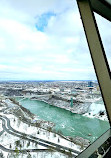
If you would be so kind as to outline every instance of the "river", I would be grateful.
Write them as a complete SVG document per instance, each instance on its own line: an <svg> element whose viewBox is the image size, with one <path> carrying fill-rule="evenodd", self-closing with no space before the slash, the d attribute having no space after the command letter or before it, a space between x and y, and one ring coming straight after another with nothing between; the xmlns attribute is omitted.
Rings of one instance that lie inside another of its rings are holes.
<svg viewBox="0 0 111 158"><path fill-rule="evenodd" d="M100 136L108 129L109 129L109 125L108 121L104 121L94 118L89 118L78 114L74 114L70 112L63 109L58 108L48 104L41 101L28 99L28 98L21 100L21 98L16 98L17 102L18 100L22 106L28 109L33 113L39 117L41 119L55 123L55 127L54 128L57 132L58 130L62 131L63 135L68 136L74 137L77 136L85 138L91 141L92 142L98 138ZM90 135L92 136L89 136Z"/></svg>

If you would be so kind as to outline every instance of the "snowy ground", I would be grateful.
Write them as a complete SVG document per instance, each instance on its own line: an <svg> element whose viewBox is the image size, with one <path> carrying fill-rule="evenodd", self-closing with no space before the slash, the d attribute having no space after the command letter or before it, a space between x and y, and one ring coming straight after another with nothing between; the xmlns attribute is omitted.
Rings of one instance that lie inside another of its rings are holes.
<svg viewBox="0 0 111 158"><path fill-rule="evenodd" d="M108 117L105 115L101 116L98 114L97 114L89 113L91 114L87 113L82 116L85 116L91 118L96 118L104 121L108 121Z"/></svg>
<svg viewBox="0 0 111 158"><path fill-rule="evenodd" d="M0 132L3 130L2 125L2 121L0 119Z"/></svg>
<svg viewBox="0 0 111 158"><path fill-rule="evenodd" d="M21 132L35 136L35 137L39 138L55 143L60 145L64 145L65 143L65 146L76 150L79 151L80 151L80 149L81 147L69 141L54 133L48 131L41 128L36 127L32 126L27 125L29 124L24 123L19 119L13 115L10 114L6 116L11 120L11 126L15 129Z"/></svg>
<svg viewBox="0 0 111 158"><path fill-rule="evenodd" d="M6 148L9 149L15 149L16 147L20 150L21 149L46 149L46 148L35 143L31 142L30 142L27 140L21 139L15 136L11 136L13 135L6 133L8 132L4 132L2 135L2 137L0 137L0 144ZM18 143L21 145L17 145L17 141Z"/></svg>
<svg viewBox="0 0 111 158"><path fill-rule="evenodd" d="M35 137L40 138L44 140L64 146L75 150L78 151L82 151L81 148L81 146L75 144L57 134L38 127L35 127L22 122L22 121L13 114L5 114L2 112L0 112L0 115L5 116L10 119L11 126L12 128L25 134L31 135ZM18 149L16 150L33 149L46 149L46 147L42 146L37 143L33 142L29 142L29 140L25 140L24 138L20 138L16 136L10 134L4 131L0 138L0 144L4 147L10 150L10 149L13 150ZM30 158L60 158L67 158L67 155L63 155L65 154L54 151L56 152L48 152L50 151L41 152L37 151L39 152L32 152L25 154L23 154L19 153L18 158L27 158L27 156ZM5 151L0 149L0 153L2 152L5 158L14 158L14 155L18 153L13 153L7 152ZM4 101L3 106L3 108L7 107L8 104L10 108L13 107L14 109L14 107L11 103L10 105L10 101ZM3 129L2 126L2 122L0 119L0 133ZM2 106L1 108L0 110L2 110Z"/></svg>
<svg viewBox="0 0 111 158"><path fill-rule="evenodd" d="M8 117L11 121L11 126L15 129L19 131L23 132L27 134L29 134L42 139L46 140L62 145L69 147L76 150L80 151L80 146L78 146L72 143L71 142L64 139L58 135L43 129L27 125L28 124L24 123L18 119L18 118L11 114L4 114L2 115ZM6 148L9 149L14 149L15 151L16 147L18 150L27 149L46 149L45 147L41 146L36 143L30 142L27 140L22 139L18 137L12 135L6 132L4 132L0 138L0 144ZM18 158L27 158L28 155L32 157L31 158L41 158L45 157L48 158L54 157L52 158L67 158L67 155L61 154L63 153L55 152L39 152L33 153L35 152L30 152L30 155L29 153L25 154L19 154ZM11 153L6 152L2 150L0 150L3 154L5 158L11 157ZM14 153L12 153L12 158L14 157ZM17 145L17 143L18 141L20 145ZM1 127L1 123L0 121L0 125ZM1 129L2 131L2 128Z"/></svg>
<svg viewBox="0 0 111 158"><path fill-rule="evenodd" d="M24 154L19 153L19 155L18 157L16 153L11 153L3 152L4 158L14 158L15 154L17 158L69 158L69 156L67 155L61 154L63 153L55 152L35 152L37 153L33 152L29 153L31 152ZM0 154L2 152L0 149Z"/></svg>

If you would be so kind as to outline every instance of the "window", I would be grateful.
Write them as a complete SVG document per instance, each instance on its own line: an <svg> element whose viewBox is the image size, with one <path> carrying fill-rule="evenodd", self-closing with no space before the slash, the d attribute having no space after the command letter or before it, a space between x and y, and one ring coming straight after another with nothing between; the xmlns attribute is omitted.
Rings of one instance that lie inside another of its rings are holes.
<svg viewBox="0 0 111 158"><path fill-rule="evenodd" d="M109 129L109 124L96 77L90 55L80 17L76 2L71 0L65 0L57 1L59 0L38 1L34 0L30 1L23 0L17 1L8 0L0 2L0 30L1 34L0 41L0 72L1 76L0 81L0 127L1 137L0 144L7 149L1 150L0 154L5 157L10 157L16 155L19 157L27 156L28 157L39 157L48 156L57 157L76 156L91 144L105 132ZM11 152L13 149L15 152ZM28 153L25 152L26 149Z"/></svg>

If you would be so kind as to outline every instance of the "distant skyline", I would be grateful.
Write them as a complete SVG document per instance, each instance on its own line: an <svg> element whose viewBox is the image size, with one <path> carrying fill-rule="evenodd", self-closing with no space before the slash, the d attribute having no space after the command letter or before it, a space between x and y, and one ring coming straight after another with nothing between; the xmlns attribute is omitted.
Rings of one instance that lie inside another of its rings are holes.
<svg viewBox="0 0 111 158"><path fill-rule="evenodd" d="M99 82L96 80L0 80L0 82L74 82L79 81L88 82L86 81Z"/></svg>
<svg viewBox="0 0 111 158"><path fill-rule="evenodd" d="M0 3L0 80L96 80L96 78L94 70L89 51L84 33L82 24L78 10L77 5L75 0L46 0L48 1L40 0L21 0L17 1L9 0L1 0ZM111 24L106 20L96 14L97 22L100 28L100 32L108 58L109 65L111 65L111 46L110 42L111 30Z"/></svg>

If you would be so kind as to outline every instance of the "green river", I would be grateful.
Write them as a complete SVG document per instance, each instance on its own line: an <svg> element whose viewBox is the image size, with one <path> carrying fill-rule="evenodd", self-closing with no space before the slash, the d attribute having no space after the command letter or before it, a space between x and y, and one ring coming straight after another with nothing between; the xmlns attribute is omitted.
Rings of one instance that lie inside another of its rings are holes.
<svg viewBox="0 0 111 158"><path fill-rule="evenodd" d="M48 104L41 101L28 99L29 98L21 100L21 98L16 98L17 102L18 100L22 106L28 109L33 113L39 117L41 119L55 123L54 129L57 131L59 130L62 131L63 135L68 136L73 136L71 137L79 136L87 139L91 141L92 142L98 138L100 136L108 129L109 129L109 124L107 121L103 121L95 118L89 118L78 114L74 114L66 110L58 108ZM90 134L91 136L88 135Z"/></svg>

